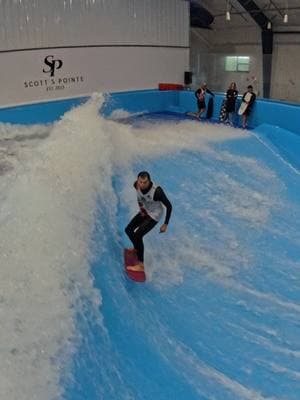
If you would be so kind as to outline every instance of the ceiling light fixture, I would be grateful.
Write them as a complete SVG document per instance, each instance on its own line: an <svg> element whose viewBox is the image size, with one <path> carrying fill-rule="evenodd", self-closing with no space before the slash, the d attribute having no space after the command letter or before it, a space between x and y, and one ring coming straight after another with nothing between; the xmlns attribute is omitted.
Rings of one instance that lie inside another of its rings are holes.
<svg viewBox="0 0 300 400"><path fill-rule="evenodd" d="M230 21L231 20L230 7L229 1L227 0L226 5L226 21Z"/></svg>
<svg viewBox="0 0 300 400"><path fill-rule="evenodd" d="M288 4L288 0L286 0L285 5L285 11L283 19L283 23L286 23L284 24L288 23L288 8L289 10Z"/></svg>

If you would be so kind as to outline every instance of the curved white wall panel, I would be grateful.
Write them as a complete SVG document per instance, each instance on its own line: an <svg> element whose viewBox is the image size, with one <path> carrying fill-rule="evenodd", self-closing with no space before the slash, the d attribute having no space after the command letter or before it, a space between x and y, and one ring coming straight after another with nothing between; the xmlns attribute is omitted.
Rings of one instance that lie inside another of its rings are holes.
<svg viewBox="0 0 300 400"><path fill-rule="evenodd" d="M156 88L159 82L183 82L183 71L189 66L189 49L175 48L147 47L100 47L98 48L72 48L6 53L4 58L0 56L2 73L1 78L0 105L11 105L91 94L96 91L103 92L133 90L149 88Z"/></svg>
<svg viewBox="0 0 300 400"><path fill-rule="evenodd" d="M153 45L188 46L189 32L188 3L181 0L9 0L1 0L0 5L0 50L10 50L31 48L88 45L109 45L116 44Z"/></svg>
<svg viewBox="0 0 300 400"><path fill-rule="evenodd" d="M0 82L1 86L0 97L0 106L19 104L62 98L73 97L90 94L95 91L116 91L155 88L159 82L171 82L182 83L185 70L189 69L189 3L182 0L6 0L0 0Z"/></svg>

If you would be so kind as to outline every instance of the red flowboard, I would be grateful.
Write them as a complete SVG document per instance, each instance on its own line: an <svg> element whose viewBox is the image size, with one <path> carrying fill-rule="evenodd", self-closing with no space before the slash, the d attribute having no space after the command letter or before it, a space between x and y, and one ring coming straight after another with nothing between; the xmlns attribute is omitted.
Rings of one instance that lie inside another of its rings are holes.
<svg viewBox="0 0 300 400"><path fill-rule="evenodd" d="M127 249L124 249L124 262L126 274L127 274L129 278L137 282L143 282L146 280L146 276L144 271L132 271L127 269L127 266L132 266L138 264L138 261L137 256L135 251L131 251Z"/></svg>

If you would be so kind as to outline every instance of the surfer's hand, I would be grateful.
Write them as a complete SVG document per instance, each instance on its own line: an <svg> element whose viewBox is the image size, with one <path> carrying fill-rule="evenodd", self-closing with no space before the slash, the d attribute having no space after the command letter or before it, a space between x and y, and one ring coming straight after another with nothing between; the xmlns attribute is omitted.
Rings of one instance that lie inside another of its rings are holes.
<svg viewBox="0 0 300 400"><path fill-rule="evenodd" d="M167 224L163 224L160 228L160 233L163 233L167 231L168 225Z"/></svg>

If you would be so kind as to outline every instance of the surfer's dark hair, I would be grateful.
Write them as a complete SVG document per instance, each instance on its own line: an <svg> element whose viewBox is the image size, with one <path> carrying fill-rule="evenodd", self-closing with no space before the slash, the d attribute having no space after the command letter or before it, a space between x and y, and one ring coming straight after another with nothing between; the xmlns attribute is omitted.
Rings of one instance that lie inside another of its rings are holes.
<svg viewBox="0 0 300 400"><path fill-rule="evenodd" d="M250 85L246 88L249 89L253 89L253 87L254 86Z"/></svg>
<svg viewBox="0 0 300 400"><path fill-rule="evenodd" d="M147 178L150 182L151 178L149 172L145 171L142 171L138 173L138 178L140 178L144 179Z"/></svg>

